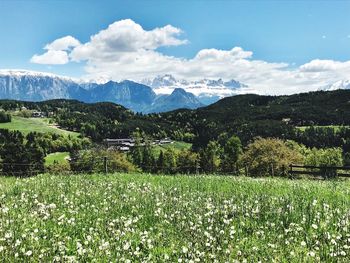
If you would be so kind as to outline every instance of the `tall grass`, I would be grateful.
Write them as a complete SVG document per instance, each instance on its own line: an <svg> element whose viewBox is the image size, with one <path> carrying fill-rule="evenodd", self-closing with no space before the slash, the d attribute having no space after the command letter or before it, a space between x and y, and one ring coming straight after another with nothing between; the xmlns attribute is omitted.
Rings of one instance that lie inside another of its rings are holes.
<svg viewBox="0 0 350 263"><path fill-rule="evenodd" d="M105 262L115 260L122 262L265 262L349 261L350 233L349 227L350 211L350 182L326 182L300 180L292 181L277 179L255 179L239 177L218 177L154 176L142 174L126 174L104 175L89 175L61 176L43 175L26 179L0 178L0 258L7 262L68 261L86 262L90 261Z"/></svg>

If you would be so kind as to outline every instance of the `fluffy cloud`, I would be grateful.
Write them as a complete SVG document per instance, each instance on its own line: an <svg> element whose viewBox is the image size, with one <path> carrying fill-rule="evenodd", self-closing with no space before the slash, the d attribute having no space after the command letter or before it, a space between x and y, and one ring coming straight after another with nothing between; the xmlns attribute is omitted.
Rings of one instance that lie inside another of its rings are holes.
<svg viewBox="0 0 350 263"><path fill-rule="evenodd" d="M71 36L67 36L58 39L49 44L47 44L44 48L44 49L49 50L54 50L58 51L63 50L68 50L73 47L76 47L80 45L80 43L78 40Z"/></svg>
<svg viewBox="0 0 350 263"><path fill-rule="evenodd" d="M189 41L180 38L182 30L170 25L150 30L146 30L132 20L128 19L116 22L92 36L88 42L81 44L78 40L71 36L60 38L45 46L47 52L42 55L34 55L31 61L35 63L54 64L63 64L71 61L84 62L86 74L83 78L90 79L108 79L117 80L126 79L139 80L165 74L171 74L177 77L189 80L208 78L221 78L225 80L234 79L248 85L251 91L262 94L289 94L299 92L316 90L326 86L350 76L350 61L344 62L329 60L314 60L293 69L286 63L274 63L253 59L253 51L247 51L240 47L234 47L228 50L221 50L212 48L200 50L193 58L183 58L165 55L159 51L158 47L169 46L176 46L185 44Z"/></svg>
<svg viewBox="0 0 350 263"><path fill-rule="evenodd" d="M80 45L80 43L78 40L71 36L68 36L57 39L51 43L46 45L43 49L47 50L44 54L40 55L35 54L31 59L30 62L38 64L48 64L52 65L57 64L65 64L69 62L68 51L72 50L71 49Z"/></svg>
<svg viewBox="0 0 350 263"><path fill-rule="evenodd" d="M38 64L47 64L52 65L56 64L57 65L62 64L60 65L65 64L69 62L69 60L67 52L59 50L48 50L47 52L41 55L35 55L31 58L30 62Z"/></svg>
<svg viewBox="0 0 350 263"><path fill-rule="evenodd" d="M185 44L187 40L181 40L176 37L183 31L170 25L161 28L157 28L146 32L140 25L129 19L125 20L118 21L108 26L108 28L92 36L89 42L74 49L71 55L72 60L76 61L87 60L113 60L118 59L127 53L139 52L147 50L151 51L163 46L175 46Z"/></svg>

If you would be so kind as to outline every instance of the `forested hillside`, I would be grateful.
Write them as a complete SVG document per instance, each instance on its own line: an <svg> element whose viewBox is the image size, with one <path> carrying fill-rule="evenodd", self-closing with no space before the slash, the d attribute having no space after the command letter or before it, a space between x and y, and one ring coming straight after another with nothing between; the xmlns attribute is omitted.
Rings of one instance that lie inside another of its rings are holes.
<svg viewBox="0 0 350 263"><path fill-rule="evenodd" d="M165 137L170 137L174 139L194 142L195 147L203 147L210 139L215 139L224 132L238 135L245 144L257 136L296 139L302 132L295 127L304 126L309 133L307 126L329 126L334 125L347 127L350 123L350 91L344 90L327 92L322 91L285 96L262 96L250 94L246 95L241 95L225 98L212 105L194 110L178 110L166 113L145 115L133 113L122 106L111 103L97 103L89 104L71 100L54 100L42 102L25 102L5 100L0 102L0 107L5 110L13 110L22 107L48 112L54 112L53 117L59 126L68 130L81 132L83 136L89 137L96 141L100 141L106 138L130 136L138 128L150 136L158 138Z"/></svg>

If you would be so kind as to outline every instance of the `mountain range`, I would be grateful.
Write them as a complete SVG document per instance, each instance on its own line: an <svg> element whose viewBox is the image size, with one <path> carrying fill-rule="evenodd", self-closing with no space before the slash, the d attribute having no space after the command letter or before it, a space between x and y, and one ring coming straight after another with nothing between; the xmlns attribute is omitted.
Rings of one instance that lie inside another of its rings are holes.
<svg viewBox="0 0 350 263"><path fill-rule="evenodd" d="M233 79L229 81L206 79L191 81L176 78L169 74L158 76L152 79L144 79L139 83L128 80L124 80L120 82L111 81L104 83L85 82L67 77L58 76L53 74L22 70L0 70L0 99L10 99L30 101L41 101L55 99L75 99L84 102L101 102L105 101L120 104L136 112L149 113L164 112L182 108L189 109L194 109L214 103L220 99L249 92L248 86ZM350 89L350 80L342 80L334 83L323 88L323 90Z"/></svg>
<svg viewBox="0 0 350 263"><path fill-rule="evenodd" d="M237 81L236 80L224 81L221 79L216 80L210 79L205 79L193 81L189 81L181 79L180 80L169 74L168 74L151 79L145 79L140 82L144 84L150 86L154 90L156 94L169 94L176 88L181 88L188 92L194 94L202 104L208 105L217 101L222 98L239 94L243 92L248 86Z"/></svg>
<svg viewBox="0 0 350 263"><path fill-rule="evenodd" d="M0 73L0 99L10 99L30 101L41 101L53 99L75 99L84 102L113 102L124 106L136 112L150 113L167 111L182 108L192 109L204 106L192 93L187 92L183 89L179 88L174 89L170 94L163 94L157 95L152 88L146 85L127 80L119 82L110 81L103 84L81 82L70 78L57 76L52 74L28 71L2 71Z"/></svg>

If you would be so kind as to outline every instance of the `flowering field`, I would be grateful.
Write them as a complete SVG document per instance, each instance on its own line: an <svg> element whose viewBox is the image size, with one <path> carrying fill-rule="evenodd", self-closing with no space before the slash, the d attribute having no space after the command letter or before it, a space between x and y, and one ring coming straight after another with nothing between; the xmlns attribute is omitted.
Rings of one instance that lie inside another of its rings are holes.
<svg viewBox="0 0 350 263"><path fill-rule="evenodd" d="M135 174L118 174L120 175L40 176L27 179L0 178L0 257L2 261L15 262L45 262L49 261L66 262L105 262L109 261L130 262L266 262L313 262L321 261L348 262L350 257L350 182L289 181L280 179L256 179L225 177L154 176Z"/></svg>

